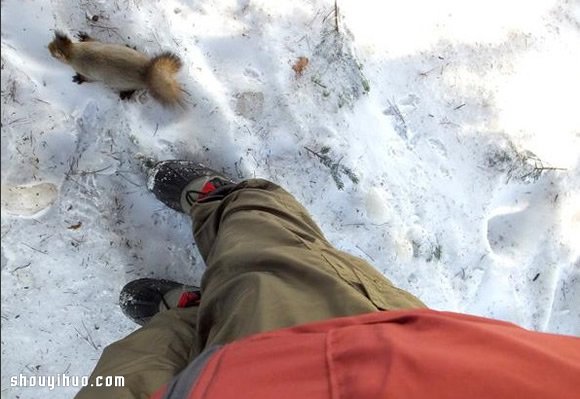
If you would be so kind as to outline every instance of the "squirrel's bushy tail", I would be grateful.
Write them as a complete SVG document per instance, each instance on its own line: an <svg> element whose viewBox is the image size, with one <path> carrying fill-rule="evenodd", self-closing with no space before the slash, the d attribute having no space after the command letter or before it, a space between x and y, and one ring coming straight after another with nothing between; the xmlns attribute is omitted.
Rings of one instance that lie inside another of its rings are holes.
<svg viewBox="0 0 580 399"><path fill-rule="evenodd" d="M180 85L175 78L175 74L178 72L182 65L180 58L176 55L170 52L166 52L157 56L152 59L147 67L146 74L146 82L151 95L163 105L168 106L182 105L183 95L183 91Z"/></svg>

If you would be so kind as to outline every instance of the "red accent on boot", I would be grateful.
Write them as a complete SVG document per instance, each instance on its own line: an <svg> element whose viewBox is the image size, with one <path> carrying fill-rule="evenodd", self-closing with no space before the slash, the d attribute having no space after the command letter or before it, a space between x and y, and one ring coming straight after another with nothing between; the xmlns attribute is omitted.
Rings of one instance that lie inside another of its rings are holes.
<svg viewBox="0 0 580 399"><path fill-rule="evenodd" d="M207 181L201 189L201 193L199 194L198 201L206 197L212 192L216 190L217 188L213 183L212 181Z"/></svg>
<svg viewBox="0 0 580 399"><path fill-rule="evenodd" d="M188 291L190 292L183 292L180 297L178 301L177 307L180 308L184 308L197 305L199 304L200 296L198 292Z"/></svg>

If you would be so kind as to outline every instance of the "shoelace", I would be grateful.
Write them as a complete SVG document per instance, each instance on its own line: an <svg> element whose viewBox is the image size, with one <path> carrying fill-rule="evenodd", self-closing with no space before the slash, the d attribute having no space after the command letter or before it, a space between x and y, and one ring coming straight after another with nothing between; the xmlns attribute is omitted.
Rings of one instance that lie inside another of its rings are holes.
<svg viewBox="0 0 580 399"><path fill-rule="evenodd" d="M206 182L200 191L194 190L190 190L186 192L185 198L187 202L190 206L200 200L205 198L212 192L223 185L222 181L217 177L213 179ZM197 195L197 197L194 196Z"/></svg>
<svg viewBox="0 0 580 399"><path fill-rule="evenodd" d="M176 308L184 308L192 306L199 305L199 301L201 300L201 296L199 292L195 291L184 291L180 296L177 303ZM159 296L166 310L172 309L170 305L166 300L163 294L158 290L155 291Z"/></svg>
<svg viewBox="0 0 580 399"><path fill-rule="evenodd" d="M165 300L164 296L160 290L156 289L156 293L160 298L164 305L166 309L170 309L170 307L166 300Z"/></svg>

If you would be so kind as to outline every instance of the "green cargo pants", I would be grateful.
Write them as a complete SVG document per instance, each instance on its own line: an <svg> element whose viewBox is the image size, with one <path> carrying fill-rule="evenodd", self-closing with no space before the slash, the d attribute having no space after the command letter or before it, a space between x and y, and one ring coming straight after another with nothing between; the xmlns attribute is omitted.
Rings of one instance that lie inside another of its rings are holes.
<svg viewBox="0 0 580 399"><path fill-rule="evenodd" d="M194 205L191 212L194 237L207 268L202 280L202 299L199 307L169 310L159 313L147 325L105 349L90 379L92 384L97 376L121 375L125 377L125 388L86 387L78 394L77 399L94 399L106 397L125 398L146 398L161 386L167 383L205 348L217 344L224 344L249 335L310 322L383 310L425 307L423 303L411 294L395 287L385 277L364 261L334 248L325 238L307 212L288 192L268 181L256 179L242 182L223 199Z"/></svg>

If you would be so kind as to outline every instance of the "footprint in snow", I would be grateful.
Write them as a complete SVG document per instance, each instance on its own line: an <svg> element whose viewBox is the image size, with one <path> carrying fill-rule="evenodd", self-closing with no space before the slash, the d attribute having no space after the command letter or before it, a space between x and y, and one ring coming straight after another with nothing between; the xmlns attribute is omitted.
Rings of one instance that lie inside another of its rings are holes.
<svg viewBox="0 0 580 399"><path fill-rule="evenodd" d="M16 216L32 216L50 207L56 200L58 196L58 189L53 183L38 183L37 184L14 186L2 184L1 189L1 209L3 214L5 213Z"/></svg>

